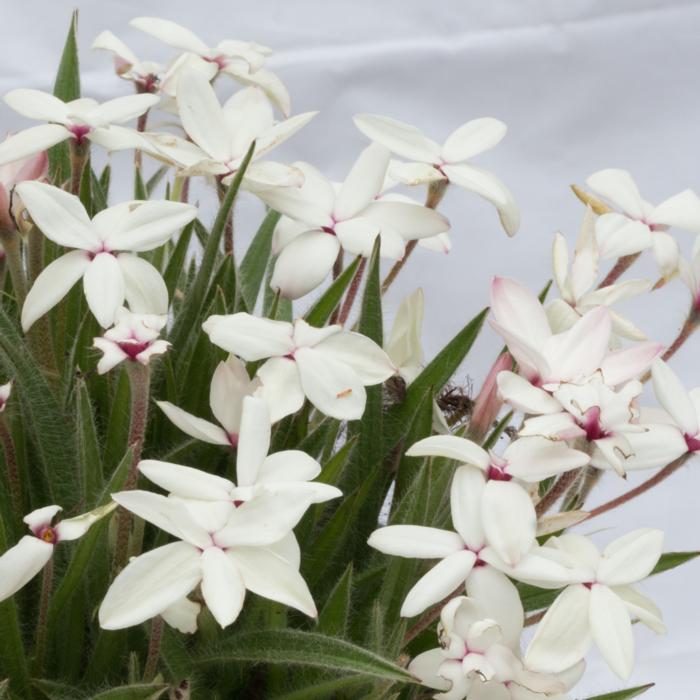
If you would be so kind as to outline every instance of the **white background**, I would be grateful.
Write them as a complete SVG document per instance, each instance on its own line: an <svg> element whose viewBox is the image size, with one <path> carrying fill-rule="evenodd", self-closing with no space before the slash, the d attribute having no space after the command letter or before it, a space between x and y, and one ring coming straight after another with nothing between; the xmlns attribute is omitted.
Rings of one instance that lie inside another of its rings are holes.
<svg viewBox="0 0 700 700"><path fill-rule="evenodd" d="M260 0L252 3L206 0L134 0L87 2L5 0L0 25L1 92L18 87L50 88L73 5L80 5L80 40L84 94L102 99L129 92L129 85L115 78L108 55L88 51L93 38L101 29L110 28L146 60L171 58L168 48L128 27L129 18L139 15L163 16L187 25L212 44L223 38L254 39L277 49L271 64L291 89L294 111L321 110L315 121L274 155L281 160L306 159L340 180L366 141L350 122L356 112L382 113L415 124L438 142L464 121L478 116L497 116L510 126L505 142L478 161L508 182L522 208L522 229L514 240L506 239L490 206L464 191L449 191L442 209L452 220L454 249L449 257L418 249L385 304L389 318L402 296L421 284L426 294L425 345L429 357L487 302L489 279L494 274L514 276L538 291L549 276L551 238L557 229L573 238L583 209L567 188L602 167L623 167L632 171L646 198L654 203L689 186L700 191L700 3L689 0L493 0L487 3L468 0L355 0L351 2ZM640 626L635 627L638 661L631 685L656 681L658 686L643 697L655 700L697 697L697 666L700 659L698 596L700 561L647 582L642 588L662 606L670 633L661 639ZM598 521L602 542L641 526L663 527L667 533L666 550L700 549L699 464L693 463L652 493ZM668 343L684 320L688 294L677 280L642 304L630 303L625 310L654 338ZM581 697L623 687L593 653L587 675L574 696ZM461 379L482 377L501 343L489 329L478 342ZM700 385L697 337L672 362L690 387ZM629 487L610 475L591 502L601 502ZM260 210L250 202L240 219L244 235L250 235ZM20 128L28 124L3 105L0 110L3 128ZM634 276L655 274L647 260L635 266Z"/></svg>

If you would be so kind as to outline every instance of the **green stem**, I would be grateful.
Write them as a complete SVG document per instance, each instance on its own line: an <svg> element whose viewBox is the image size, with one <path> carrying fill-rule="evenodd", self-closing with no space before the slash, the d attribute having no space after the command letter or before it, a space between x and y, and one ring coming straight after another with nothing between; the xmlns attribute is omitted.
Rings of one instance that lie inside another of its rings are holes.
<svg viewBox="0 0 700 700"><path fill-rule="evenodd" d="M34 662L35 674L38 678L42 676L47 639L48 627L47 623L48 619L48 613L53 586L53 558L49 558L48 562L44 567L42 575L42 585L40 598L39 613L37 621L35 648L35 657Z"/></svg>
<svg viewBox="0 0 700 700"><path fill-rule="evenodd" d="M15 297L19 308L22 306L26 297L27 287L26 278L22 259L21 242L20 232L3 229L0 232L0 241L4 247L6 263L9 270L10 276Z"/></svg>
<svg viewBox="0 0 700 700"><path fill-rule="evenodd" d="M4 415L0 414L0 442L2 442L7 473L7 480L11 498L12 508L18 522L22 519L24 511L23 506L23 498L21 481L15 447L9 426Z"/></svg>
<svg viewBox="0 0 700 700"><path fill-rule="evenodd" d="M134 362L130 362L127 366L130 381L131 393L131 414L128 441L128 447L132 452L131 463L124 484L124 490L132 490L136 488L138 477L138 465L140 461L148 418L149 397L150 389L150 373L148 365L144 366ZM120 508L118 518L114 565L115 571L120 570L126 563L129 553L129 536L132 517L129 511ZM131 552L137 554L140 552Z"/></svg>

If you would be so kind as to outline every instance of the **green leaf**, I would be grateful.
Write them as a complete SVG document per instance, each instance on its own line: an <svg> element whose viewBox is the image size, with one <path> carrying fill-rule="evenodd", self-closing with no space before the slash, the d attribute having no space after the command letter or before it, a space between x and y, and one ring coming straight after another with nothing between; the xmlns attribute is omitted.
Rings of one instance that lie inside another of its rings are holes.
<svg viewBox="0 0 700 700"><path fill-rule="evenodd" d="M383 325L381 297L380 262L380 236L376 237L371 256L369 260L367 281L365 287L358 329L360 333L368 337L380 346L383 346Z"/></svg>
<svg viewBox="0 0 700 700"><path fill-rule="evenodd" d="M13 691L17 691L17 697L22 697L28 695L28 680L27 661L21 634L18 615L14 597L10 597L0 603L0 675L10 677ZM8 547L3 521L0 517L0 551L5 552Z"/></svg>
<svg viewBox="0 0 700 700"><path fill-rule="evenodd" d="M199 333L193 332L198 326L198 318L202 312L211 283L212 276L220 250L221 241L237 194L239 190L245 172L254 152L255 142L253 142L229 186L205 245L200 266L195 279L187 294L176 319L170 336L170 340L174 346L182 351L188 344L188 339L193 341Z"/></svg>
<svg viewBox="0 0 700 700"><path fill-rule="evenodd" d="M700 556L700 551L693 551L689 552L670 552L662 554L658 562L652 571L650 575L658 574L677 567Z"/></svg>
<svg viewBox="0 0 700 700"><path fill-rule="evenodd" d="M78 11L76 10L72 15L70 24L54 85L53 94L60 99L67 102L79 98L81 93L77 40ZM61 181L70 178L71 168L68 143L64 142L49 149L50 174L52 178L60 177Z"/></svg>
<svg viewBox="0 0 700 700"><path fill-rule="evenodd" d="M144 200L148 199L148 194L142 177L140 168L136 168L134 178L134 200Z"/></svg>
<svg viewBox="0 0 700 700"><path fill-rule="evenodd" d="M137 684L115 687L99 693L92 696L91 700L155 700L163 695L169 689L169 685L162 684Z"/></svg>
<svg viewBox="0 0 700 700"><path fill-rule="evenodd" d="M83 502L91 503L101 484L103 477L101 456L91 400L84 379L80 378L77 382L76 395L77 421L78 464L80 470Z"/></svg>
<svg viewBox="0 0 700 700"><path fill-rule="evenodd" d="M349 642L319 634L289 629L276 629L241 633L203 651L194 657L195 662L201 664L226 664L239 661L260 662L272 665L303 666L343 673L351 673L401 682L415 683L416 679L403 669L392 662Z"/></svg>
<svg viewBox="0 0 700 700"><path fill-rule="evenodd" d="M185 261L189 248L194 226L194 221L183 229L176 243L168 260L163 277L167 287L169 298L172 299L184 267Z"/></svg>
<svg viewBox="0 0 700 700"><path fill-rule="evenodd" d="M61 404L56 398L22 337L4 310L0 308L0 363L5 375L13 378L21 408L24 423L32 428L28 433L34 445L38 462L42 469L45 482L46 495L52 497L50 502L59 503L69 510L79 500L80 494L75 467L75 430L70 416L64 414Z"/></svg>
<svg viewBox="0 0 700 700"><path fill-rule="evenodd" d="M168 165L163 165L148 179L145 185L146 198L150 198L152 196L153 192L158 185L162 180L167 173L169 169Z"/></svg>
<svg viewBox="0 0 700 700"><path fill-rule="evenodd" d="M351 602L353 566L351 561L345 571L331 592L318 618L318 630L325 634L342 637L346 635Z"/></svg>
<svg viewBox="0 0 700 700"><path fill-rule="evenodd" d="M361 676L345 676L311 684L282 695L275 695L273 700L328 700L329 698L344 697L365 697L365 692L360 692L359 686L368 685L368 680ZM342 691L348 691L353 693L351 696Z"/></svg>
<svg viewBox="0 0 700 700"><path fill-rule="evenodd" d="M255 308L261 285L265 276L265 272L270 255L273 232L281 216L278 212L270 210L261 224L246 253L240 266L239 274L240 278L240 293L246 307L251 313Z"/></svg>
<svg viewBox="0 0 700 700"><path fill-rule="evenodd" d="M609 693L601 695L591 696L583 700L627 700L631 698L637 697L653 687L654 687L655 683L651 683L645 685Z"/></svg>
<svg viewBox="0 0 700 700"><path fill-rule="evenodd" d="M311 326L321 327L326 323L338 306L351 282L354 277L361 260L362 256L357 256L353 262L339 275L306 314L305 319Z"/></svg>

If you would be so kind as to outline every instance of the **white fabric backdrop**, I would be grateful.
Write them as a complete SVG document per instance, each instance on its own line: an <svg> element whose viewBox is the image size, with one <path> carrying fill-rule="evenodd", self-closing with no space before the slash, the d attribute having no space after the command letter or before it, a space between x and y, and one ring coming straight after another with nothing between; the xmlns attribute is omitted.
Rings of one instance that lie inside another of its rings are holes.
<svg viewBox="0 0 700 700"><path fill-rule="evenodd" d="M383 113L418 125L437 141L469 118L495 115L511 127L505 142L479 161L502 177L513 190L522 208L523 227L515 240L506 239L490 206L461 191L448 192L443 209L453 222L454 251L447 257L419 249L386 301L389 316L405 293L423 285L427 304L425 343L430 356L487 302L489 278L494 274L511 275L539 290L549 275L551 237L558 228L573 238L583 209L567 188L603 166L629 168L648 199L656 202L688 186L700 191L700 80L700 2L693 0L499 0L486 3L469 0L356 0L343 2L263 0L253 3L210 0L116 0L106 1L28 0L4 4L0 27L1 93L18 86L50 89L72 7L79 4L84 94L101 99L126 93L130 87L114 77L108 55L89 52L93 37L107 27L127 42L140 57L166 59L173 54L165 47L127 26L129 18L139 15L165 16L188 26L213 43L223 38L255 39L278 50L271 63L291 89L294 111L322 110L314 122L275 154L281 160L307 159L335 178L341 178L366 140L352 127L351 116L361 111ZM700 580L700 561L647 582L643 589L661 604L671 633L660 639L639 625L636 631L638 662L631 684L657 681L657 687L644 696L652 700L697 697L696 667L700 657L696 593ZM596 522L604 542L637 526L663 527L667 533L666 550L700 549L700 516L696 504L700 483L699 464L692 463L653 493ZM688 295L676 281L643 306L630 302L626 310L653 338L669 342L683 321ZM594 653L586 677L574 695L580 697L622 687ZM462 376L481 378L500 344L489 330L478 343ZM700 385L697 337L672 361L690 386ZM602 501L629 487L610 475L593 499ZM23 127L26 123L3 105L0 109L3 129ZM241 228L250 232L260 211L252 203L244 207ZM635 266L635 274L654 274L648 261Z"/></svg>

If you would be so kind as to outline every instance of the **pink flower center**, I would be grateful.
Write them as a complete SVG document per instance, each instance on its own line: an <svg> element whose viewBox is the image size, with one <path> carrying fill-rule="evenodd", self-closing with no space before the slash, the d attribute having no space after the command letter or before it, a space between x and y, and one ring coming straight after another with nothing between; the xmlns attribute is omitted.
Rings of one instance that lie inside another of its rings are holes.
<svg viewBox="0 0 700 700"><path fill-rule="evenodd" d="M131 360L135 360L139 354L145 351L150 345L150 341L140 341L136 339L131 340L120 341L118 344L120 348Z"/></svg>
<svg viewBox="0 0 700 700"><path fill-rule="evenodd" d="M87 125L74 124L67 127L79 145L84 142L86 136L91 132L92 129L93 128Z"/></svg>
<svg viewBox="0 0 700 700"><path fill-rule="evenodd" d="M601 409L597 406L593 406L585 411L583 418L579 423L580 427L585 430L587 440L592 441L601 439L606 437L610 434L602 428L600 422L600 417Z"/></svg>
<svg viewBox="0 0 700 700"><path fill-rule="evenodd" d="M43 526L35 533L37 537L41 540L50 544L56 544L58 540L58 536L56 530L50 526Z"/></svg>
<svg viewBox="0 0 700 700"><path fill-rule="evenodd" d="M205 61L216 64L219 70L225 68L228 63L228 59L224 56L220 55L212 58L206 57L202 57Z"/></svg>
<svg viewBox="0 0 700 700"><path fill-rule="evenodd" d="M689 451L693 452L700 451L700 440L697 435L693 436L686 434L684 435L685 441Z"/></svg>

